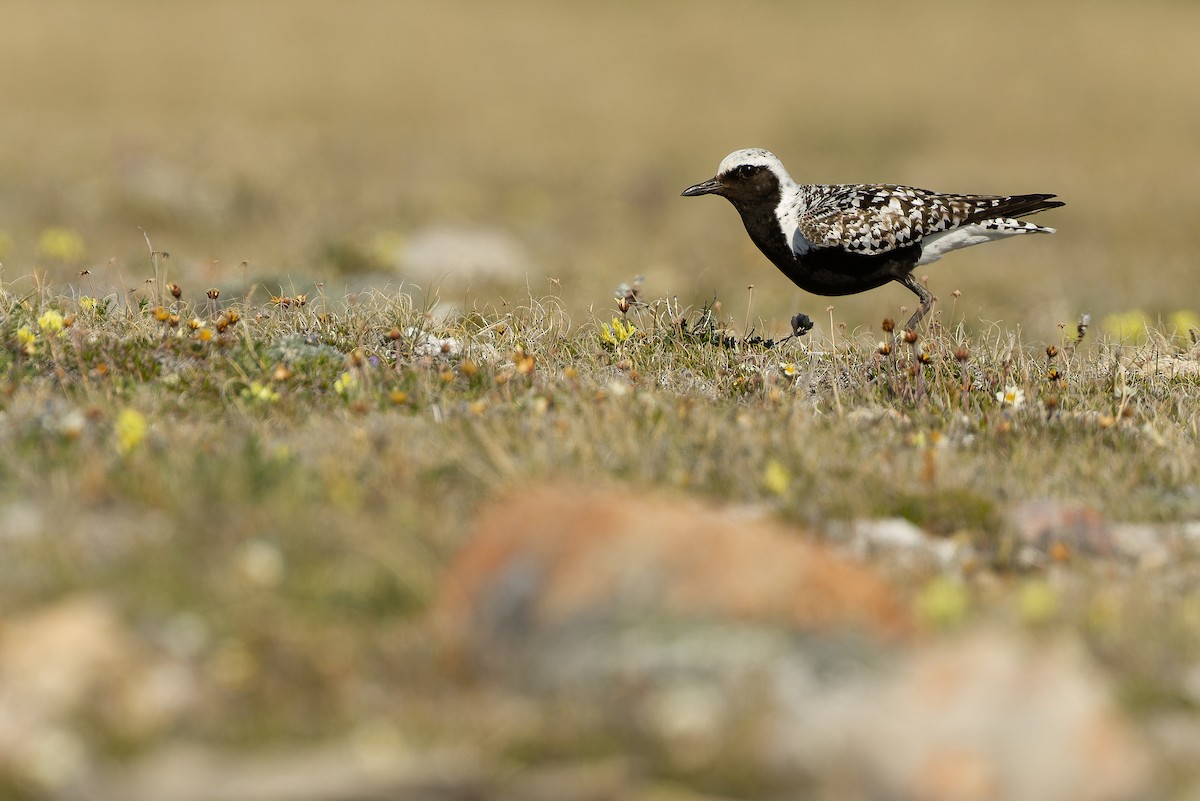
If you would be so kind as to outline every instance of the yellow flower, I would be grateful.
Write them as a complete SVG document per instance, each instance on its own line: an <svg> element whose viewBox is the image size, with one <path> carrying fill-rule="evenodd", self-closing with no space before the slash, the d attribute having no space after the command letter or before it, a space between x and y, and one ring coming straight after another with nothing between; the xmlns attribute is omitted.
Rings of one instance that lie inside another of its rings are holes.
<svg viewBox="0 0 1200 801"><path fill-rule="evenodd" d="M270 403L278 401L279 397L279 393L270 387L270 385L257 381L252 381L249 386L242 390L242 396L257 402Z"/></svg>
<svg viewBox="0 0 1200 801"><path fill-rule="evenodd" d="M64 326L64 319L62 314L55 310L51 309L45 312L38 318L37 322L39 327L44 333L53 334L61 332Z"/></svg>
<svg viewBox="0 0 1200 801"><path fill-rule="evenodd" d="M1200 332L1200 316L1189 310L1179 310L1168 315L1167 321L1169 325L1174 327L1177 334L1181 336L1186 336L1191 332Z"/></svg>
<svg viewBox="0 0 1200 801"><path fill-rule="evenodd" d="M43 257L68 262L77 261L83 257L85 250L83 240L79 234L69 229L57 227L44 229L39 238L37 249L39 255Z"/></svg>
<svg viewBox="0 0 1200 801"><path fill-rule="evenodd" d="M79 300L80 308L86 311L91 311L95 310L97 303L96 298L89 296L81 296Z"/></svg>
<svg viewBox="0 0 1200 801"><path fill-rule="evenodd" d="M1006 406L1010 406L1014 409L1020 408L1024 404L1025 398L1024 390L1014 385L1009 385L1004 390L996 392L995 396L997 401Z"/></svg>
<svg viewBox="0 0 1200 801"><path fill-rule="evenodd" d="M148 424L145 417L139 412L130 408L121 411L118 415L114 425L114 434L118 452L122 454L128 454L138 447L145 438L148 428Z"/></svg>
<svg viewBox="0 0 1200 801"><path fill-rule="evenodd" d="M1048 582L1035 580L1025 583L1020 589L1018 596L1018 611L1023 622L1033 625L1043 624L1053 619L1058 612L1060 604L1060 599L1057 591Z"/></svg>
<svg viewBox="0 0 1200 801"><path fill-rule="evenodd" d="M405 239L401 233L391 230L383 230L375 233L368 241L367 251L374 263L381 266L390 266L395 264L401 257L404 251Z"/></svg>
<svg viewBox="0 0 1200 801"><path fill-rule="evenodd" d="M791 474L782 464L772 458L766 464L763 475L763 485L768 492L781 496L786 494L791 483Z"/></svg>
<svg viewBox="0 0 1200 801"><path fill-rule="evenodd" d="M623 343L633 335L637 330L633 324L618 317L614 317L611 322L611 328L609 324L603 324L601 330L601 338L604 343L612 345L619 345Z"/></svg>
<svg viewBox="0 0 1200 801"><path fill-rule="evenodd" d="M20 351L28 355L33 355L36 350L36 334L27 325L23 325L16 331L17 340Z"/></svg>
<svg viewBox="0 0 1200 801"><path fill-rule="evenodd" d="M1135 339L1142 336L1146 329L1146 314L1141 310L1134 310L1126 312L1112 314L1105 317L1103 321L1103 327L1106 332L1119 339Z"/></svg>
<svg viewBox="0 0 1200 801"><path fill-rule="evenodd" d="M970 600L966 590L958 583L948 578L940 577L932 580L921 589L915 601L917 617L925 624L934 628L947 629L952 628L963 621L970 609Z"/></svg>
<svg viewBox="0 0 1200 801"><path fill-rule="evenodd" d="M358 381L357 377L352 372L345 372L334 382L334 390L340 395L346 396L357 387Z"/></svg>

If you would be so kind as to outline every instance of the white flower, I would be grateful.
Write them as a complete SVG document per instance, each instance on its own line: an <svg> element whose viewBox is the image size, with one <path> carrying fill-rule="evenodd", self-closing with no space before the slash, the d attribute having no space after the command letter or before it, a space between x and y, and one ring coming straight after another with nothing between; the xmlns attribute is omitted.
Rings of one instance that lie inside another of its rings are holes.
<svg viewBox="0 0 1200 801"><path fill-rule="evenodd" d="M1009 385L1003 390L997 392L995 396L998 402L1006 406L1010 406L1015 409L1019 408L1024 404L1025 398L1024 390L1014 385Z"/></svg>

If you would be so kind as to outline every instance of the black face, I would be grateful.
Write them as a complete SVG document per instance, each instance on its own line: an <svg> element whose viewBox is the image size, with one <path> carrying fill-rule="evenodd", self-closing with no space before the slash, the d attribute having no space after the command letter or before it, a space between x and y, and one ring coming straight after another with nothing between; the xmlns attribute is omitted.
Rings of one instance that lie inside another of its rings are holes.
<svg viewBox="0 0 1200 801"><path fill-rule="evenodd" d="M696 196L704 194L716 194L727 198L736 206L741 207L770 202L777 202L779 195L779 182L775 174L765 166L753 164L739 164L714 178L683 190L683 196Z"/></svg>
<svg viewBox="0 0 1200 801"><path fill-rule="evenodd" d="M764 165L741 164L716 177L721 189L716 192L726 197L737 205L770 200L778 197L779 183L774 173Z"/></svg>
<svg viewBox="0 0 1200 801"><path fill-rule="evenodd" d="M759 165L742 164L733 169L723 177L743 181L751 178L766 169Z"/></svg>

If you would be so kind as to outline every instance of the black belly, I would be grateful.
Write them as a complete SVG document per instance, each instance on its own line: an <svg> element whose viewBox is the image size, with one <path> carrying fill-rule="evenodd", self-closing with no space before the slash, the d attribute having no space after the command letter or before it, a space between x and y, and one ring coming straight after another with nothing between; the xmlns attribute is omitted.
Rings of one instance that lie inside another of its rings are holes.
<svg viewBox="0 0 1200 801"><path fill-rule="evenodd" d="M869 255L848 253L835 248L824 248L811 251L799 258L771 258L772 262L795 284L806 291L815 294L829 296L847 295L866 291L904 277L914 269L921 254L920 244L915 244L881 254Z"/></svg>

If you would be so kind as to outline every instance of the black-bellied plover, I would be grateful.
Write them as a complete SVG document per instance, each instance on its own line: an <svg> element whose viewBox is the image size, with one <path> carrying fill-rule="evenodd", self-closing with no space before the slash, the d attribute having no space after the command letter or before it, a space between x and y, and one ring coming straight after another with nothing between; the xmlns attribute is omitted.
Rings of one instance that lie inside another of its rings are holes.
<svg viewBox="0 0 1200 801"><path fill-rule="evenodd" d="M730 154L721 163L714 178L685 189L682 196L718 194L734 204L753 242L790 280L805 291L824 296L847 295L869 290L895 280L919 296L919 306L903 328L914 329L928 312L936 298L912 274L915 267L928 264L957 249L1021 234L1052 233L1056 230L1015 219L1064 204L1049 194L1002 196L939 193L913 187L885 184L797 185L775 155L764 149L743 149ZM804 334L807 316L793 317L793 334Z"/></svg>

